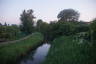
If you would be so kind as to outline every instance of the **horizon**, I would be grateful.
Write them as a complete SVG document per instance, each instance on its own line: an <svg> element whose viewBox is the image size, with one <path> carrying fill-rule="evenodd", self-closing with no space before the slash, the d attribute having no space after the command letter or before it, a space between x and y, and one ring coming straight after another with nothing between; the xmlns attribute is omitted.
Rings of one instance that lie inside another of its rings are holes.
<svg viewBox="0 0 96 64"><path fill-rule="evenodd" d="M6 22L8 24L20 24L20 15L24 9L26 10L31 9L35 12L33 13L36 18L35 20L41 19L46 22L48 22L52 21L57 20L57 16L59 13L61 11L65 9L67 9L71 8L79 12L80 14L80 19L78 20L82 20L88 22L94 19L95 17L96 19L96 15L95 11L96 11L95 5L96 1L94 0L77 0L79 1L75 0L70 0L72 1L68 0L45 0L47 1L43 0L41 1L33 0L0 0L0 23L4 23Z"/></svg>

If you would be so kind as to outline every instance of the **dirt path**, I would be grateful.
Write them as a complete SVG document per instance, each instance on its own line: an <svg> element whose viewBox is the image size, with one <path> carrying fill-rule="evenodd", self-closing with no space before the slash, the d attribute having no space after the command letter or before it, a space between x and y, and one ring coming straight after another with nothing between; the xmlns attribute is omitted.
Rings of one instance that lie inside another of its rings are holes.
<svg viewBox="0 0 96 64"><path fill-rule="evenodd" d="M0 45L10 44L11 43L15 43L26 39L30 37L31 36L33 35L29 35L27 36L22 38L18 40L11 41L5 42L0 42Z"/></svg>

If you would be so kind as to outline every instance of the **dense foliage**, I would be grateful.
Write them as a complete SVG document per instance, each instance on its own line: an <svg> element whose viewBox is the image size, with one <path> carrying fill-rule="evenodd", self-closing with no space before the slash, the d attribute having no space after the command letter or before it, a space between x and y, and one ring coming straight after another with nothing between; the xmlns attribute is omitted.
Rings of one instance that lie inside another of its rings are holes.
<svg viewBox="0 0 96 64"><path fill-rule="evenodd" d="M87 44L89 43L85 41L81 42L81 38L79 41L79 39L75 40L74 37L75 36L62 36L60 37L55 39L52 43L50 50L44 63L42 64L93 64L93 63L90 57L90 50L89 52L90 46Z"/></svg>
<svg viewBox="0 0 96 64"><path fill-rule="evenodd" d="M58 21L59 22L53 21L49 23L49 24L45 22L41 21L38 21L37 24L37 31L38 31L44 34L45 36L48 40L52 40L57 37L64 35L68 35L66 36L71 35L73 35L81 32L85 32L89 31L89 25L85 22L78 22L72 21L68 22Z"/></svg>
<svg viewBox="0 0 96 64"><path fill-rule="evenodd" d="M7 41L14 40L18 39L22 37L21 32L19 26L15 25L7 25L6 22L3 26L1 23L0 28L0 41L2 42L3 41Z"/></svg>
<svg viewBox="0 0 96 64"><path fill-rule="evenodd" d="M91 22L90 29L91 35L93 42L96 42L96 19L95 19Z"/></svg>

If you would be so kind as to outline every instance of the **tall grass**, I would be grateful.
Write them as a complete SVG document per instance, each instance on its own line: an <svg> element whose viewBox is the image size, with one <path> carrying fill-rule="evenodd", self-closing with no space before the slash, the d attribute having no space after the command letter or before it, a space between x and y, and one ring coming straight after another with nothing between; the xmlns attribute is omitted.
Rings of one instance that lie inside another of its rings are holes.
<svg viewBox="0 0 96 64"><path fill-rule="evenodd" d="M14 43L3 45L0 46L0 64L15 64L16 62L20 57L21 56L27 55L25 54L31 49L32 49L38 45L42 43L43 39L43 36L39 33L35 33L33 34L28 38L24 40Z"/></svg>
<svg viewBox="0 0 96 64"><path fill-rule="evenodd" d="M86 41L82 42L84 43L78 44L78 42L74 40L74 36L63 36L58 38L57 38L53 41L48 55L44 63L42 64L91 64L90 61L90 56L89 51L90 53L89 49L90 47Z"/></svg>

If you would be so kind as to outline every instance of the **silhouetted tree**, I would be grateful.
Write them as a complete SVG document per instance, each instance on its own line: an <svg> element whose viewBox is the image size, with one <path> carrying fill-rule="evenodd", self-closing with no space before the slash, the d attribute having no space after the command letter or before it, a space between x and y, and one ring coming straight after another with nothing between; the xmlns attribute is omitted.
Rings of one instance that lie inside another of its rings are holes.
<svg viewBox="0 0 96 64"><path fill-rule="evenodd" d="M78 21L79 15L80 14L76 11L72 9L65 9L63 10L58 14L57 18L61 21Z"/></svg>
<svg viewBox="0 0 96 64"><path fill-rule="evenodd" d="M2 24L0 22L0 26L2 26Z"/></svg>
<svg viewBox="0 0 96 64"><path fill-rule="evenodd" d="M33 32L34 30L34 25L33 27L34 21L33 19L35 18L33 14L33 10L30 9L30 10L25 11L25 9L21 15L20 20L21 18L21 30L27 34L29 34Z"/></svg>
<svg viewBox="0 0 96 64"><path fill-rule="evenodd" d="M7 26L7 23L5 22L4 26Z"/></svg>

